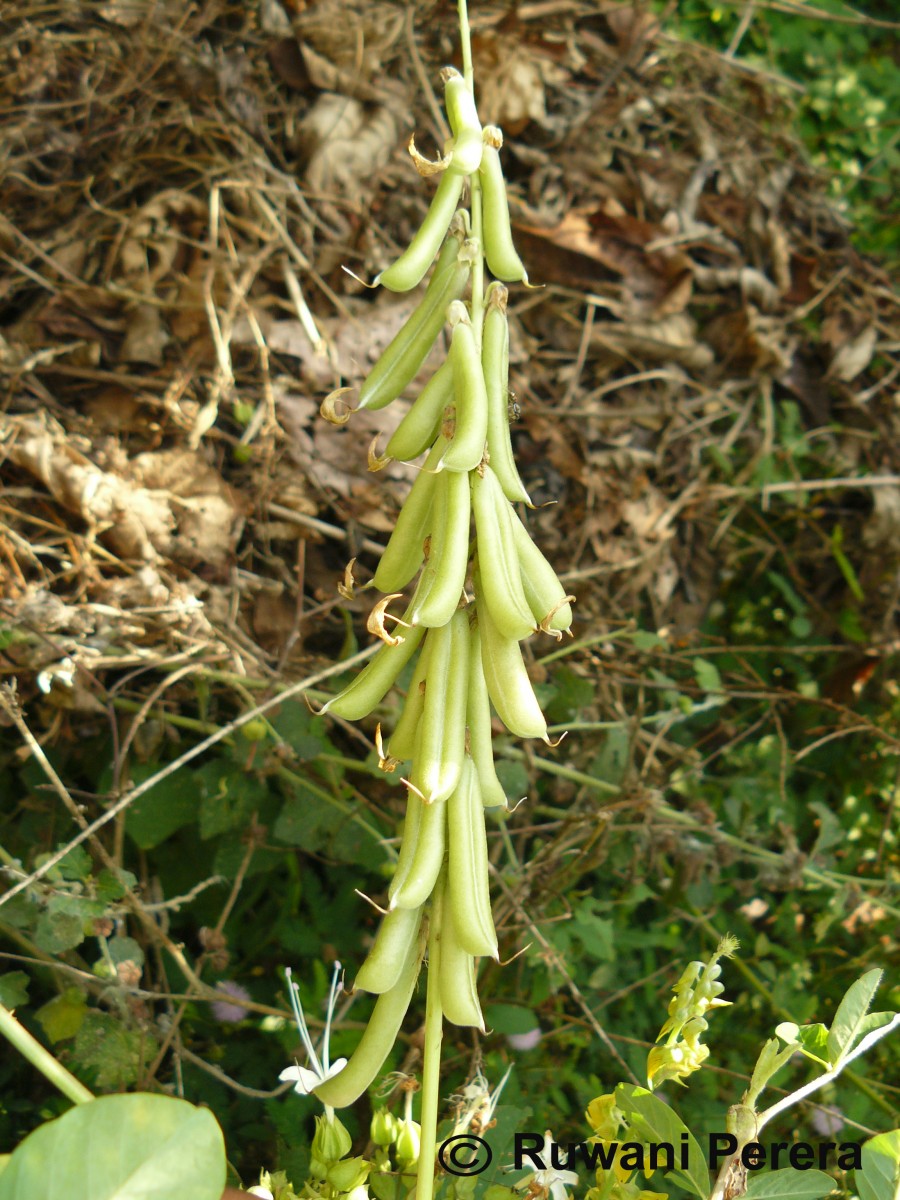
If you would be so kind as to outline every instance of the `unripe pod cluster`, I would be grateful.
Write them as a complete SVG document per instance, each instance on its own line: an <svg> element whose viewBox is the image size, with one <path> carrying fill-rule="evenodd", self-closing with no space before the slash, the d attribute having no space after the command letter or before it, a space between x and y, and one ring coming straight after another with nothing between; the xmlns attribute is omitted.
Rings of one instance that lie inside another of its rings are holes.
<svg viewBox="0 0 900 1200"><path fill-rule="evenodd" d="M405 703L381 761L387 771L409 761L406 812L398 860L388 891L388 910L355 984L379 998L358 1050L341 1072L315 1090L326 1105L350 1104L371 1081L391 1046L410 997L427 939L443 1014L453 1023L485 1029L476 987L477 959L499 955L491 908L485 810L508 807L492 752L492 708L511 734L548 740L547 725L528 674L521 643L539 630L559 639L572 625L571 601L549 563L533 543L514 504L532 504L514 463L509 424L507 287L497 281L466 303L466 288L482 279L481 256L498 279L528 282L513 245L499 150L500 130L482 129L470 84L451 68L444 73L447 113L453 136L435 169L444 173L425 220L408 249L375 281L399 292L418 285L436 255L437 262L421 303L372 368L360 390L359 408L381 409L406 390L442 333L448 346L447 361L435 371L388 441L383 461L424 459L375 573L373 585L391 597L412 589L400 626L358 677L322 710L355 721L374 712L405 668L412 668ZM481 218L456 211L466 177L477 179Z"/></svg>

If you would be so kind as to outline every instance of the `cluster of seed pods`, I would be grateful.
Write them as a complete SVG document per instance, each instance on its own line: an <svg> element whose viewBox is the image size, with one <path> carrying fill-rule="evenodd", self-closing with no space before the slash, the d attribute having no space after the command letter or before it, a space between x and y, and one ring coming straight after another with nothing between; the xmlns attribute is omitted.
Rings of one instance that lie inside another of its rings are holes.
<svg viewBox="0 0 900 1200"><path fill-rule="evenodd" d="M371 714L409 663L413 671L401 716L381 753L386 770L409 761L406 814L398 863L389 888L389 909L354 985L379 997L358 1048L342 1071L315 1090L330 1108L351 1104L374 1079L396 1039L421 967L429 922L439 924L437 978L443 1015L454 1024L485 1029L476 986L477 958L498 955L489 891L485 807L508 806L492 753L491 706L511 734L548 740L546 723L526 670L520 643L538 630L559 638L572 624L571 602L550 564L533 542L513 505L531 503L513 459L509 425L507 283L528 281L513 243L500 155L501 131L480 125L472 92L462 75L448 68L444 73L446 109L453 136L434 169L444 172L426 219L407 251L375 281L395 292L417 287L436 258L435 268L419 305L371 370L360 390L359 408L381 409L400 395L415 378L439 337L447 330L450 350L373 464L426 456L374 576L374 586L385 594L370 624L385 642L356 679L323 710L354 721ZM413 588L395 636L384 630L385 607ZM479 219L458 207L466 180L478 177L470 192L480 205ZM482 296L464 299L473 286L482 287L484 260L495 277ZM331 397L322 412L335 413Z"/></svg>

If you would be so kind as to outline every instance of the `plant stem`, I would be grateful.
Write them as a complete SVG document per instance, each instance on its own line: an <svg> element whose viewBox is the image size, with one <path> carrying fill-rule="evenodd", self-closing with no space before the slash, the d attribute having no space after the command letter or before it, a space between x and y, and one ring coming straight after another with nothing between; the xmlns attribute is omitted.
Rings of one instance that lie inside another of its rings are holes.
<svg viewBox="0 0 900 1200"><path fill-rule="evenodd" d="M75 1104L87 1103L94 1099L93 1094L76 1078L22 1026L9 1010L0 1004L0 1031L25 1058L30 1062L55 1086Z"/></svg>
<svg viewBox="0 0 900 1200"><path fill-rule="evenodd" d="M470 88L474 90L473 83L473 68L471 50L471 40L467 6L467 0L458 0L458 10L461 41L461 52L463 67L463 74Z"/></svg>
<svg viewBox="0 0 900 1200"><path fill-rule="evenodd" d="M443 1019L439 982L441 918L442 897L444 888L444 872L442 871L434 890L429 924L425 1033L420 1119L421 1135L417 1174L416 1200L429 1200L433 1198Z"/></svg>

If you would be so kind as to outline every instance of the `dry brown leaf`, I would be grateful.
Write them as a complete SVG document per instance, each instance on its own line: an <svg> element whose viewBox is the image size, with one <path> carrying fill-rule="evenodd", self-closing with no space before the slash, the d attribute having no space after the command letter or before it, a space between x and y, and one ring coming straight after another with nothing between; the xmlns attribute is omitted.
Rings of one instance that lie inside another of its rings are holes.
<svg viewBox="0 0 900 1200"><path fill-rule="evenodd" d="M602 207L592 209L570 210L559 224L551 230L517 224L517 231L532 279L605 293L604 280L621 280L621 291L611 305L624 317L658 317L682 311L690 299L692 288L692 263L681 251L646 251L646 246L662 236L662 228L626 214L613 201L606 201Z"/></svg>
<svg viewBox="0 0 900 1200"><path fill-rule="evenodd" d="M65 509L78 515L123 558L154 562L161 554L180 561L223 566L232 550L232 530L236 514L228 489L217 473L194 452L177 450L142 454L121 466L122 473L102 469L69 443L66 431L48 416L10 418L3 430L6 454L9 460L36 476Z"/></svg>
<svg viewBox="0 0 900 1200"><path fill-rule="evenodd" d="M299 144L306 158L305 176L309 187L318 192L349 192L358 189L360 181L369 178L387 164L396 145L398 124L389 109L383 106L370 110L353 97L325 92L318 99L300 127Z"/></svg>
<svg viewBox="0 0 900 1200"><path fill-rule="evenodd" d="M558 78L559 70L551 65L544 55L539 59L534 48L521 35L518 29L515 34L487 34L474 40L473 51L479 83L478 104L483 123L501 126L505 134L515 136L533 122L543 124L546 120L545 75L549 66Z"/></svg>
<svg viewBox="0 0 900 1200"><path fill-rule="evenodd" d="M874 324L869 324L838 347L832 359L827 374L827 378L834 378L847 383L857 378L868 366L874 354L877 342L877 331Z"/></svg>

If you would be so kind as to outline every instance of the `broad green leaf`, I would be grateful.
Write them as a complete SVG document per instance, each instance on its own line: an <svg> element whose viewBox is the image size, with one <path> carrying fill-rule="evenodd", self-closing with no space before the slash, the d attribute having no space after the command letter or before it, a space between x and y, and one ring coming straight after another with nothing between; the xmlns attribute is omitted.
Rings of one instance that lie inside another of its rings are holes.
<svg viewBox="0 0 900 1200"><path fill-rule="evenodd" d="M137 966L143 966L145 959L143 949L135 939L125 936L116 936L108 940L107 947L112 962L117 965L130 960Z"/></svg>
<svg viewBox="0 0 900 1200"><path fill-rule="evenodd" d="M18 1146L0 1177L0 1200L140 1200L152 1200L180 1196L198 1200L220 1200L226 1176L222 1131L209 1111L161 1094L108 1095L74 1108L61 1117L40 1127Z"/></svg>
<svg viewBox="0 0 900 1200"><path fill-rule="evenodd" d="M681 1147L681 1139L685 1134L688 1151L688 1169L676 1167L670 1172L663 1172L667 1176L673 1176L691 1192L705 1200L710 1190L709 1173L705 1157L696 1140L673 1110L657 1096L636 1085L620 1084L615 1090L616 1104L622 1111L630 1127L628 1135L621 1140L639 1140L645 1143L669 1143L673 1146Z"/></svg>
<svg viewBox="0 0 900 1200"><path fill-rule="evenodd" d="M93 864L90 856L84 848L80 845L72 848L56 865L52 872L64 879L84 881L89 877Z"/></svg>
<svg viewBox="0 0 900 1200"><path fill-rule="evenodd" d="M874 969L867 972L848 989L840 1003L827 1038L827 1058L832 1065L836 1064L844 1055L850 1051L863 1032L863 1023L875 993L880 983L883 972L879 969Z"/></svg>
<svg viewBox="0 0 900 1200"><path fill-rule="evenodd" d="M0 1004L12 1011L16 1008L27 1003L28 999L28 992L29 978L25 972L19 970L15 970L0 975Z"/></svg>
<svg viewBox="0 0 900 1200"><path fill-rule="evenodd" d="M143 1068L155 1055L158 1044L147 1030L129 1029L113 1016L93 1009L88 1011L76 1037L72 1052L73 1061L91 1073L94 1084L100 1089L113 1089L133 1086Z"/></svg>
<svg viewBox="0 0 900 1200"><path fill-rule="evenodd" d="M855 1173L855 1181L860 1200L900 1200L900 1129L895 1129L872 1138L863 1145L861 1153L862 1165Z"/></svg>
<svg viewBox="0 0 900 1200"><path fill-rule="evenodd" d="M43 950L50 954L55 954L77 947L84 939L84 923L82 917L74 913L61 911L41 913L34 934L35 943Z"/></svg>
<svg viewBox="0 0 900 1200"><path fill-rule="evenodd" d="M260 779L222 758L205 765L194 774L200 798L199 818L200 836L204 840L243 825L247 822L253 810L261 805L266 798L267 787Z"/></svg>
<svg viewBox="0 0 900 1200"><path fill-rule="evenodd" d="M539 1024L532 1009L508 1003L494 1003L486 1005L485 1016L488 1025L494 1032L506 1035L519 1035L531 1032Z"/></svg>
<svg viewBox="0 0 900 1200"><path fill-rule="evenodd" d="M191 770L182 770L162 781L136 800L126 811L126 830L138 847L145 850L154 848L164 841L181 827L197 818L199 806L198 789ZM133 783L140 783L152 773L149 767L143 764L133 770Z"/></svg>
<svg viewBox="0 0 900 1200"><path fill-rule="evenodd" d="M122 869L115 872L104 868L96 877L95 884L95 893L98 900L108 903L121 899L127 889L135 886L136 878L132 872Z"/></svg>
<svg viewBox="0 0 900 1200"><path fill-rule="evenodd" d="M804 1052L809 1056L824 1064L829 1063L827 1044L829 1035L827 1027L820 1023L800 1026L797 1036L797 1040Z"/></svg>
<svg viewBox="0 0 900 1200"><path fill-rule="evenodd" d="M743 1200L815 1200L835 1190L835 1182L827 1173L817 1170L800 1170L792 1168L786 1168L759 1175L752 1175Z"/></svg>
<svg viewBox="0 0 900 1200"><path fill-rule="evenodd" d="M270 722L278 734L288 743L299 761L310 761L330 748L325 720L310 713L305 703L301 699L286 702L274 716L270 714Z"/></svg>
<svg viewBox="0 0 900 1200"><path fill-rule="evenodd" d="M76 1036L83 1023L87 1011L85 996L77 987L70 987L37 1010L35 1017L42 1027L51 1044Z"/></svg>

